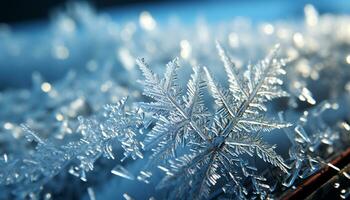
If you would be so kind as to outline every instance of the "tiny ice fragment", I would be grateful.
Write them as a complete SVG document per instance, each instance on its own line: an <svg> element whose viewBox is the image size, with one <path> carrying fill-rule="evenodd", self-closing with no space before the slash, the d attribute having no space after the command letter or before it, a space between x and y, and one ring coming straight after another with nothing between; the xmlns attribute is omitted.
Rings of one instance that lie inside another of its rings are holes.
<svg viewBox="0 0 350 200"><path fill-rule="evenodd" d="M158 168L163 171L166 172L170 171L166 168L162 166L158 165Z"/></svg>
<svg viewBox="0 0 350 200"><path fill-rule="evenodd" d="M79 177L79 175L76 171L76 169L75 169L72 167L71 167L68 172L72 175L76 177Z"/></svg>
<svg viewBox="0 0 350 200"><path fill-rule="evenodd" d="M118 165L114 167L111 171L111 173L113 173L115 175L131 180L134 180L135 178L133 174L132 174L122 166L120 165Z"/></svg>
<svg viewBox="0 0 350 200"><path fill-rule="evenodd" d="M348 199L350 195L350 192L349 191L340 195L340 198L344 199Z"/></svg>
<svg viewBox="0 0 350 200"><path fill-rule="evenodd" d="M148 180L152 175L152 173L150 172L140 171L140 175L138 177L137 175L137 180L141 181L147 184L149 184L149 180Z"/></svg>
<svg viewBox="0 0 350 200"><path fill-rule="evenodd" d="M341 185L337 182L335 183L334 184L334 188L339 188L340 186Z"/></svg>
<svg viewBox="0 0 350 200"><path fill-rule="evenodd" d="M44 196L44 200L51 200L52 198L52 197L51 193L46 193Z"/></svg>
<svg viewBox="0 0 350 200"><path fill-rule="evenodd" d="M345 130L350 131L350 125L348 123L344 122L343 121L342 125Z"/></svg>
<svg viewBox="0 0 350 200"><path fill-rule="evenodd" d="M95 194L93 188L92 187L88 187L87 189L90 200L96 200Z"/></svg>
<svg viewBox="0 0 350 200"><path fill-rule="evenodd" d="M80 177L81 180L85 182L87 181L86 174L84 170L81 170Z"/></svg>
<svg viewBox="0 0 350 200"><path fill-rule="evenodd" d="M87 180L85 171L81 169L81 170L77 167L71 167L68 171L70 174L76 177L81 179L82 181L86 182Z"/></svg>
<svg viewBox="0 0 350 200"><path fill-rule="evenodd" d="M131 196L126 193L124 193L123 196L125 199L126 200L134 200Z"/></svg>
<svg viewBox="0 0 350 200"><path fill-rule="evenodd" d="M340 171L340 169L332 164L331 163L327 163L327 165L337 171Z"/></svg>
<svg viewBox="0 0 350 200"><path fill-rule="evenodd" d="M350 175L346 172L343 172L343 175L348 179L350 179Z"/></svg>
<svg viewBox="0 0 350 200"><path fill-rule="evenodd" d="M3 153L4 162L7 163L8 161L8 157L6 153L4 155Z"/></svg>

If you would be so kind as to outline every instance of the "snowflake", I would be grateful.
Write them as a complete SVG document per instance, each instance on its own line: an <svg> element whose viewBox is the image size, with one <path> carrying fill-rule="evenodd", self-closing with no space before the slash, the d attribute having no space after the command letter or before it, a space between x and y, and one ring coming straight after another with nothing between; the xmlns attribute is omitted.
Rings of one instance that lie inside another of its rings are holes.
<svg viewBox="0 0 350 200"><path fill-rule="evenodd" d="M277 48L263 60L254 66L250 65L244 73L240 73L235 67L221 46L217 43L217 48L228 76L229 89L225 89L215 82L206 67L203 71L207 78L207 82L203 81L201 67L195 67L191 79L188 83L187 92L184 96L176 80L178 65L176 59L168 64L164 78L160 79L150 69L142 59L137 61L146 79L142 82L145 87L144 94L152 98L154 102L142 104L146 111L150 112L157 121L155 126L148 134L146 141L152 145L153 159L160 169L166 172L166 176L157 187L161 188L173 186L169 194L170 199L195 198L210 198L211 190L219 183L225 183L227 187L222 187L223 191L230 192L229 185L239 197L244 198L248 195L248 190L239 182L245 178L250 178L254 186L254 193L262 197L266 195L263 188L271 189L264 183L265 179L257 175L257 169L249 165L245 155L256 156L286 172L290 169L284 162L283 158L275 152L275 146L263 141L263 132L268 132L274 129L288 128L291 124L270 119L264 116L267 110L264 103L275 98L289 95L281 89L282 80L278 78L280 74L285 74L283 59L276 59ZM207 84L217 107L215 113L209 113L203 102L204 89ZM181 156L177 155L185 151ZM169 158L166 162L162 160Z"/></svg>

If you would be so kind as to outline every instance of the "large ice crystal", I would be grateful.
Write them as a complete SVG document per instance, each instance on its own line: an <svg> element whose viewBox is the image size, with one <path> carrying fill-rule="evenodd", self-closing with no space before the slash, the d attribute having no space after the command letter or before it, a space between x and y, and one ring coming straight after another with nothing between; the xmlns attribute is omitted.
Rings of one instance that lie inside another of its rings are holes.
<svg viewBox="0 0 350 200"><path fill-rule="evenodd" d="M268 132L274 129L281 129L291 125L287 123L268 119L264 115L267 109L264 103L275 98L289 95L281 89L282 80L278 77L286 72L282 69L284 65L283 59L276 58L276 48L268 56L257 64L248 66L245 72L238 72L234 65L221 46L217 44L218 50L225 67L229 82L229 89L225 89L217 84L211 76L207 68L195 67L187 88L186 96L181 94L181 89L177 81L177 72L178 66L176 59L168 64L164 78L160 78L150 70L149 66L141 59L138 63L145 77L144 86L144 94L152 98L154 102L141 104L156 118L156 124L148 134L147 142L154 145L152 158L157 162L162 161L160 167L166 174L159 187L173 187L168 198L175 199L210 197L212 187L221 184L231 184L231 187L236 187L239 192L240 198L245 198L248 190L238 181L249 177L255 185L254 193L262 197L266 195L260 188L262 186L255 182L261 178L245 169L252 169L244 164L248 162L242 155L256 156L287 173L289 168L284 162L283 158L274 151L275 147L263 141L263 132ZM214 113L209 113L203 101L204 89L207 84L217 105ZM203 79L205 74L207 78L207 83ZM166 163L165 158L172 158Z"/></svg>

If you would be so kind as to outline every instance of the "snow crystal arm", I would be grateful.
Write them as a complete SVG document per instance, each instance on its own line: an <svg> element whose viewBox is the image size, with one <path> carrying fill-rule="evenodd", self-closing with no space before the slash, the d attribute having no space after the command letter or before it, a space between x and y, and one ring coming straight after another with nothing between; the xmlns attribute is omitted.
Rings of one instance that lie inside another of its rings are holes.
<svg viewBox="0 0 350 200"><path fill-rule="evenodd" d="M273 120L266 119L263 117L261 117L256 119L244 118L239 119L238 124L242 126L239 127L242 128L249 132L252 130L255 131L263 131L268 132L274 129L280 129L288 127L292 125L292 124L284 122L277 122Z"/></svg>
<svg viewBox="0 0 350 200"><path fill-rule="evenodd" d="M200 112L196 112L199 108L204 107L202 99L204 86L205 86L203 81L200 76L201 74L200 68L194 68L194 73L191 80L189 81L188 86L187 96L180 98L181 94L176 82L177 78L177 70L178 68L177 59L167 64L167 68L164 79L157 81L159 80L153 77L156 77L146 64L145 64L143 59L139 59L138 62L141 70L142 70L146 80L143 82L145 86L144 93L149 96L155 100L155 102L149 103L146 107L149 111L153 111L155 115L156 114L171 118L174 120L178 117L181 117L186 123L181 125L189 125L200 138L207 141L206 133L205 135L204 130L196 124L194 113L204 114ZM176 124L176 121L172 121L172 123ZM183 128L174 128L180 130ZM157 80L155 81L149 81L151 80ZM150 82L152 84L147 84Z"/></svg>
<svg viewBox="0 0 350 200"><path fill-rule="evenodd" d="M230 104L228 98L227 100L228 93L223 89L219 86L217 84L211 76L207 68L205 66L204 70L206 74L208 81L208 85L217 105L224 107L227 112L231 117L235 117L235 111L230 107L235 107Z"/></svg>
<svg viewBox="0 0 350 200"><path fill-rule="evenodd" d="M216 47L218 51L218 53L221 59L224 64L225 70L227 74L229 83L230 83L230 86L229 86L232 93L241 93L245 96L247 96L246 92L244 89L243 83L238 73L234 64L227 55L223 48L218 41L217 43L216 41Z"/></svg>
<svg viewBox="0 0 350 200"><path fill-rule="evenodd" d="M241 138L245 140L236 141L234 140L229 140L225 143L232 148L236 154L247 153L251 155L252 156L255 149L255 151L259 158L263 159L266 162L270 163L275 166L280 168L283 171L287 173L289 168L289 166L285 164L283 158L277 154L274 150L275 147L268 144L264 142L258 137L252 138L254 137L250 138Z"/></svg>
<svg viewBox="0 0 350 200"><path fill-rule="evenodd" d="M185 99L185 105L188 110L189 116L193 116L197 114L206 114L206 109L204 109L204 104L203 100L204 92L206 85L205 81L201 78L203 74L202 73L202 68L198 67L194 67L193 69L194 73L191 75L191 79L188 81L187 88L187 93Z"/></svg>
<svg viewBox="0 0 350 200"><path fill-rule="evenodd" d="M171 166L168 168L163 167L159 168L167 173L167 175L161 182L158 186L158 188L162 188L167 187L176 186L177 189L173 190L170 196L177 198L181 197L181 195L190 195L190 198L197 198L204 197L208 198L211 186L215 184L214 178L218 179L220 177L218 173L214 173L215 169L219 167L215 158L217 154L211 149L207 149L202 152L198 152L191 154L187 154L178 158L169 161Z"/></svg>
<svg viewBox="0 0 350 200"><path fill-rule="evenodd" d="M24 132L28 134L26 135L27 139L31 141L31 140L35 140L37 142L41 144L45 144L45 142L31 129L25 124L22 124L21 126Z"/></svg>
<svg viewBox="0 0 350 200"><path fill-rule="evenodd" d="M154 86L158 85L160 81L159 80L157 76L154 73L149 67L146 62L145 62L143 58L139 59L137 59L137 63L143 74L143 75L145 78L146 79L144 83L148 85L154 85Z"/></svg>
<svg viewBox="0 0 350 200"><path fill-rule="evenodd" d="M221 178L221 175L216 171L220 170L221 165L218 165L217 160L217 155L216 153L212 153L208 159L209 160L206 164L201 170L203 170L203 172L202 179L199 179L198 185L199 185L197 192L196 190L196 195L197 193L199 197L203 196L207 198L209 197L210 193L210 189L211 187L216 185L217 181L217 180Z"/></svg>
<svg viewBox="0 0 350 200"><path fill-rule="evenodd" d="M172 89L177 86L176 83L178 78L177 77L177 71L179 67L178 62L178 58L175 58L173 61L168 63L165 75L164 87L166 92L171 92L171 88Z"/></svg>
<svg viewBox="0 0 350 200"><path fill-rule="evenodd" d="M256 113L261 111L265 112L266 108L263 104L266 100L287 95L278 85L282 84L281 80L276 77L286 72L280 67L283 65L282 61L275 58L277 49L276 47L268 57L254 66L250 66L245 74L244 80L248 87L240 87L239 91L244 89L245 93L230 91L230 94L217 85L206 68L204 68L208 80L208 84L217 105L221 107L218 112L223 113L223 117L230 116L234 121L234 128L242 117L246 116L242 121L252 124L255 119L257 121L253 124L267 125L267 123L263 123L265 120L258 117ZM238 79L234 78L234 72L226 70L230 80L236 80L236 86ZM224 60L228 59L223 50L219 45L219 53L222 54ZM226 69L228 68L227 63L229 61L226 61Z"/></svg>

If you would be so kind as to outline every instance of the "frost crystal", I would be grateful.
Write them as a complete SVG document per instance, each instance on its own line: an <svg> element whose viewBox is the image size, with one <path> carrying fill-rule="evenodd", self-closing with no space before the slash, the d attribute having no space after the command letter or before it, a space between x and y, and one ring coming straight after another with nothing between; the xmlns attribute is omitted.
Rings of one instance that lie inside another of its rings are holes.
<svg viewBox="0 0 350 200"><path fill-rule="evenodd" d="M317 107L309 112L305 111L296 124L293 131L286 128L285 132L292 144L289 150L290 157L289 160L291 163L292 170L290 172L285 178L283 185L290 188L296 181L299 178L303 179L308 177L316 172L324 165L328 165L331 163L327 163L319 156L322 146L326 146L334 148L335 144L339 145L337 141L339 138L339 133L335 132L332 133L331 127L326 124L321 115L326 111L332 109L337 109L338 105L335 103L330 103L326 101L316 106ZM331 166L338 171L339 171L339 167ZM283 115L280 113L280 118L283 122ZM306 132L306 128L310 130ZM334 152L328 152L329 154Z"/></svg>
<svg viewBox="0 0 350 200"><path fill-rule="evenodd" d="M124 150L124 156L133 158L142 157L140 150L140 144L135 138L142 126L143 116L142 112L131 110L129 111L125 108L126 98L124 98L116 105L109 105L105 106L103 114L87 118L79 117L80 124L78 130L81 134L81 138L77 141L72 141L63 145L59 145L42 139L33 131L28 127L24 125L23 127L26 133L29 141L35 141L37 145L34 153L23 158L10 161L5 165L6 169L0 172L0 183L8 185L10 184L16 186L16 190L22 198L30 192L37 190L54 176L58 174L64 168L75 160L77 160L81 163L77 166L73 166L69 169L69 173L80 178L83 182L87 180L85 171L93 170L94 164L99 157L103 156L114 160L113 147L120 143Z"/></svg>
<svg viewBox="0 0 350 200"><path fill-rule="evenodd" d="M120 165L118 165L114 167L111 172L112 173L115 175L131 180L134 180L135 178L133 174L132 174L126 169L122 166Z"/></svg>
<svg viewBox="0 0 350 200"><path fill-rule="evenodd" d="M268 185L264 184L265 178L257 175L257 169L249 165L249 160L244 155L257 156L266 162L280 168L283 172L287 172L289 167L285 164L283 158L275 152L275 146L263 141L263 132L268 132L274 129L280 129L290 126L290 124L267 118L265 114L267 110L264 103L275 98L289 95L281 89L282 80L278 77L286 72L283 69L284 63L282 59L276 58L276 49L263 60L255 65L250 65L245 72L239 72L221 46L217 43L217 48L224 65L229 81L229 89L224 88L214 81L207 68L195 67L190 80L187 85L187 93L183 96L181 88L177 82L177 71L179 67L176 59L168 64L164 78L160 79L158 75L154 74L143 60L137 60L145 78L144 85L144 94L152 98L154 102L142 104L146 111L151 113L156 121L155 125L147 135L146 142L151 145L154 152L152 156L156 163L163 162L158 168L165 172L167 176L159 183L158 188L172 187L169 195L170 199L197 198L210 198L212 188L221 185L226 193L234 192L241 198L246 198L249 189L240 182L247 179L251 180L253 187L254 194L262 197L266 196L266 189L271 189ZM206 84L208 86L217 106L215 113L210 113L203 103ZM205 74L207 78L207 83L202 79ZM169 157L166 163L162 160Z"/></svg>

